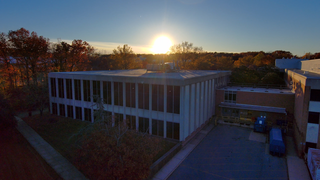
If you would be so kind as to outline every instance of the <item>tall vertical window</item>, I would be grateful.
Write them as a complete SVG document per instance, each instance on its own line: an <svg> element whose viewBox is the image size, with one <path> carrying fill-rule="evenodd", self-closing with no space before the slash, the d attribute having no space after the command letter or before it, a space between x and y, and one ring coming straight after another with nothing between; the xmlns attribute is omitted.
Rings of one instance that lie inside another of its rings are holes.
<svg viewBox="0 0 320 180"><path fill-rule="evenodd" d="M123 83L121 82L114 82L114 105L123 106Z"/></svg>
<svg viewBox="0 0 320 180"><path fill-rule="evenodd" d="M225 91L225 102L232 103L236 103L236 93L238 92L234 91Z"/></svg>
<svg viewBox="0 0 320 180"><path fill-rule="evenodd" d="M67 116L71 118L73 118L73 106L69 105L67 105Z"/></svg>
<svg viewBox="0 0 320 180"><path fill-rule="evenodd" d="M59 104L60 116L65 116L65 105L63 104Z"/></svg>
<svg viewBox="0 0 320 180"><path fill-rule="evenodd" d="M180 128L179 123L167 122L167 138L175 139L179 140L180 132L180 130L179 132Z"/></svg>
<svg viewBox="0 0 320 180"><path fill-rule="evenodd" d="M100 94L101 94L100 91L100 81L93 81L93 98L94 102L97 102L97 99L101 97Z"/></svg>
<svg viewBox="0 0 320 180"><path fill-rule="evenodd" d="M84 108L84 110L85 118L83 118L87 121L91 122L92 121L91 114L91 109L87 108Z"/></svg>
<svg viewBox="0 0 320 180"><path fill-rule="evenodd" d="M320 90L316 89L311 89L310 100L311 101L320 101Z"/></svg>
<svg viewBox="0 0 320 180"><path fill-rule="evenodd" d="M74 80L74 89L75 93L74 91L75 96L75 100L81 100L81 87L80 80Z"/></svg>
<svg viewBox="0 0 320 180"><path fill-rule="evenodd" d="M126 83L126 107L130 107L135 108L135 83Z"/></svg>
<svg viewBox="0 0 320 180"><path fill-rule="evenodd" d="M66 93L67 99L72 99L72 79L66 79Z"/></svg>
<svg viewBox="0 0 320 180"><path fill-rule="evenodd" d="M126 115L126 122L129 129L133 129L134 131L136 128L136 116Z"/></svg>
<svg viewBox="0 0 320 180"><path fill-rule="evenodd" d="M56 79L54 78L50 78L51 88L51 96L53 97L57 97L56 90Z"/></svg>
<svg viewBox="0 0 320 180"><path fill-rule="evenodd" d="M153 135L162 136L163 138L164 132L164 122L160 120L154 120L153 118L152 123L152 133Z"/></svg>
<svg viewBox="0 0 320 180"><path fill-rule="evenodd" d="M76 119L78 119L82 120L82 108L80 107L75 107L76 117Z"/></svg>
<svg viewBox="0 0 320 180"><path fill-rule="evenodd" d="M111 93L111 82L107 81L103 81L103 93L104 103L106 104L110 104L110 105L112 104L111 100L112 102Z"/></svg>
<svg viewBox="0 0 320 180"><path fill-rule="evenodd" d="M59 96L60 98L64 98L64 86L63 79L62 78L58 78L58 84Z"/></svg>
<svg viewBox="0 0 320 180"><path fill-rule="evenodd" d="M89 101L90 102L91 101L90 94L90 80L83 80L83 89L84 97L84 101Z"/></svg>
<svg viewBox="0 0 320 180"><path fill-rule="evenodd" d="M309 111L308 118L308 123L310 123L319 124L319 120L320 114L319 112L313 112Z"/></svg>
<svg viewBox="0 0 320 180"><path fill-rule="evenodd" d="M145 118L139 117L139 130L140 132L149 133L149 118Z"/></svg>
<svg viewBox="0 0 320 180"><path fill-rule="evenodd" d="M152 110L156 111L160 111L163 112L164 110L164 86L162 85L152 85Z"/></svg>
<svg viewBox="0 0 320 180"><path fill-rule="evenodd" d="M167 112L172 113L180 114L180 86L167 86Z"/></svg>
<svg viewBox="0 0 320 180"><path fill-rule="evenodd" d="M145 109L149 110L149 84L140 84L139 82L138 87L138 108L143 109Z"/></svg>
<svg viewBox="0 0 320 180"><path fill-rule="evenodd" d="M52 103L52 114L58 115L57 107L57 103Z"/></svg>

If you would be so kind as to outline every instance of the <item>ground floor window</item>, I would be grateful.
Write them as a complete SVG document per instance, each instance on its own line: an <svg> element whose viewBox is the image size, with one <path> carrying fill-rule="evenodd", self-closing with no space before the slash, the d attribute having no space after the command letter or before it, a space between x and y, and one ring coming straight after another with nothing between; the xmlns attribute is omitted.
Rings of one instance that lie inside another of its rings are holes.
<svg viewBox="0 0 320 180"><path fill-rule="evenodd" d="M139 131L142 132L149 133L149 118L145 118L139 117Z"/></svg>
<svg viewBox="0 0 320 180"><path fill-rule="evenodd" d="M65 105L63 104L59 104L60 116L65 116Z"/></svg>
<svg viewBox="0 0 320 180"><path fill-rule="evenodd" d="M82 120L82 108L80 107L75 107L76 119L78 119Z"/></svg>
<svg viewBox="0 0 320 180"><path fill-rule="evenodd" d="M126 115L126 122L129 129L133 129L134 131L136 128L136 116Z"/></svg>
<svg viewBox="0 0 320 180"><path fill-rule="evenodd" d="M91 114L91 109L87 108L84 108L85 118L83 118L87 121L91 122L92 121Z"/></svg>
<svg viewBox="0 0 320 180"><path fill-rule="evenodd" d="M153 118L152 123L152 134L155 135L163 137L164 133L164 122L160 120L154 120Z"/></svg>
<svg viewBox="0 0 320 180"><path fill-rule="evenodd" d="M73 118L73 106L69 105L67 105L67 116L71 118Z"/></svg>
<svg viewBox="0 0 320 180"><path fill-rule="evenodd" d="M180 135L180 128L179 123L167 122L167 138L170 138L179 140L180 138L179 139Z"/></svg>
<svg viewBox="0 0 320 180"><path fill-rule="evenodd" d="M52 114L58 115L57 107L57 103L52 103Z"/></svg>

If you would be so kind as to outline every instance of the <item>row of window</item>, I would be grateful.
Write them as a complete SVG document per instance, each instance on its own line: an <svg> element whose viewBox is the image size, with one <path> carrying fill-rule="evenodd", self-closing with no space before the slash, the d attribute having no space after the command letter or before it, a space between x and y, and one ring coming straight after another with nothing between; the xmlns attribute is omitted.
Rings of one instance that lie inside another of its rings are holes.
<svg viewBox="0 0 320 180"><path fill-rule="evenodd" d="M180 86L167 86L167 112L179 114L180 112ZM151 85L152 91L151 93L152 101L151 107L153 109L151 110L164 112L164 85ZM100 86L101 87L100 81L92 81L92 89L90 85L90 80L83 80L83 100L90 102L91 100L91 89L93 96L93 101L96 102L97 98L101 96ZM138 108L143 109L149 110L149 84L142 84L138 83ZM126 83L125 89L126 97L126 107L136 108L136 88L135 83ZM51 97L57 97L64 98L64 84L62 78L58 78L58 95L56 89L56 79L51 77ZM123 82L114 82L114 105L123 106ZM102 86L103 100L105 104L112 104L111 91L111 82L107 81L103 81ZM74 79L74 96L75 100L81 100L81 84L80 80ZM66 79L66 99L73 99L72 83L72 79Z"/></svg>
<svg viewBox="0 0 320 180"><path fill-rule="evenodd" d="M310 123L319 124L319 120L320 114L319 112L313 112L309 111L308 119L308 123Z"/></svg>
<svg viewBox="0 0 320 180"><path fill-rule="evenodd" d="M236 98L237 92L235 91L225 91L224 97L224 101L230 103L236 103Z"/></svg>
<svg viewBox="0 0 320 180"><path fill-rule="evenodd" d="M179 123L167 122L167 138L170 138L179 140L179 132L180 126L179 128ZM152 119L152 134L154 135L163 137L164 135L164 122L165 121ZM140 132L149 133L149 118L147 118L139 117L139 125L138 129ZM136 116L126 115L126 123L129 129L136 129ZM91 109L87 108L84 108L84 119L87 121L91 122ZM80 107L75 107L76 119L82 119L82 108ZM67 105L67 117L73 118L73 106ZM60 113L59 114L61 116L66 116L65 108L65 104L59 104ZM116 112L114 117L118 120L115 122L123 122L124 118L123 114L117 113ZM52 103L52 114L54 114L58 115L58 113L57 107L58 107L57 103ZM108 111L105 111L107 117L111 117L112 113ZM95 109L94 114L94 118L96 119L97 117L97 113Z"/></svg>

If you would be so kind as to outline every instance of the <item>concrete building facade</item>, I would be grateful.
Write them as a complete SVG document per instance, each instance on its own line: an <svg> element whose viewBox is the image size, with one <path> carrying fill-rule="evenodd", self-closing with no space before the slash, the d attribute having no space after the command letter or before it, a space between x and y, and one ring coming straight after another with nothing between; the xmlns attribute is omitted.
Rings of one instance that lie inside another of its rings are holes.
<svg viewBox="0 0 320 180"><path fill-rule="evenodd" d="M295 97L294 118L295 116L294 128L296 144L301 155L308 152L308 148L320 148L320 131L319 133L320 112L320 59L315 59L317 60L302 61L301 69L286 69L286 81L288 85L292 87L292 89L295 93Z"/></svg>
<svg viewBox="0 0 320 180"><path fill-rule="evenodd" d="M176 139L180 141L186 141L202 128L215 113L215 92L217 87L221 87L227 84L230 71L206 71L202 70L194 71L181 71L169 73L149 73L144 69L138 69L136 70L91 71L79 72L55 72L49 73L49 82L50 112L58 115L86 121L94 122L95 101L95 97L100 97L104 102L104 108L106 112L114 117L125 120L129 128L166 138Z"/></svg>

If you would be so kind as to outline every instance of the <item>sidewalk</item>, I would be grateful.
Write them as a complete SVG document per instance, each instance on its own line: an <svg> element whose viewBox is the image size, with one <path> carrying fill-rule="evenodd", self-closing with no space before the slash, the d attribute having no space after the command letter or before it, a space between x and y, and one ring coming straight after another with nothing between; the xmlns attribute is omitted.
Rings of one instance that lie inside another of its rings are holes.
<svg viewBox="0 0 320 180"><path fill-rule="evenodd" d="M71 179L80 180L86 179L86 177L66 159L59 153L39 135L19 117L15 116L17 120L18 124L17 128L18 130L26 139L31 145L43 158L62 178L67 180Z"/></svg>
<svg viewBox="0 0 320 180"><path fill-rule="evenodd" d="M205 127L194 137L167 163L153 178L153 180L163 180L168 178L182 162L193 150L202 140L212 129L214 126L213 124L209 124L209 125Z"/></svg>

